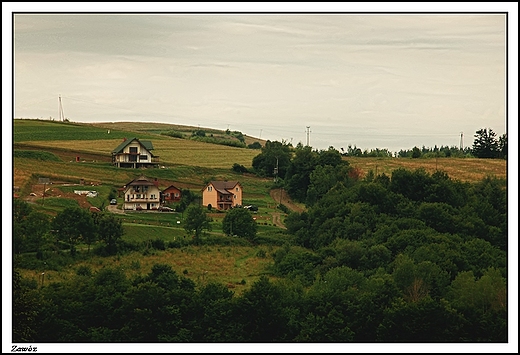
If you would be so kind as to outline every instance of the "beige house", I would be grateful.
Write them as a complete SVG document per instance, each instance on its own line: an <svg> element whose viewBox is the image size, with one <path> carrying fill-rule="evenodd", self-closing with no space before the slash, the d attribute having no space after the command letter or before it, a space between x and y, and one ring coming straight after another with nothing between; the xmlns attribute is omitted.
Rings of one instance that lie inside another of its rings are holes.
<svg viewBox="0 0 520 355"><path fill-rule="evenodd" d="M151 141L142 140L142 141L136 138L127 139L125 138L121 144L112 151L112 164L120 168L139 168L156 167L159 162L159 157L154 155L151 151L154 149Z"/></svg>
<svg viewBox="0 0 520 355"><path fill-rule="evenodd" d="M238 181L211 181L202 191L203 205L220 210L227 210L233 207L242 205L242 199L243 191L242 187Z"/></svg>
<svg viewBox="0 0 520 355"><path fill-rule="evenodd" d="M161 191L159 188L157 179L152 181L143 176L133 180L124 186L124 197L123 210L156 210L160 205L160 199Z"/></svg>

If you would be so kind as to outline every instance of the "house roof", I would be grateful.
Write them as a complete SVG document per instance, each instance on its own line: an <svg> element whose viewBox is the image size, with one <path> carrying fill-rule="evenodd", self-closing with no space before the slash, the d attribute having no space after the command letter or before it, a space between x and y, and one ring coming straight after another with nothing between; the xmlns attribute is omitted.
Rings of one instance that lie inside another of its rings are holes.
<svg viewBox="0 0 520 355"><path fill-rule="evenodd" d="M153 181L151 181L145 177L143 176L141 176L137 178L125 185L126 187L131 186L153 186L155 185Z"/></svg>
<svg viewBox="0 0 520 355"><path fill-rule="evenodd" d="M237 181L212 181L208 184L214 185L213 186L219 193L224 194L231 194L233 193L227 190L229 190L233 189L236 185L240 185L241 184Z"/></svg>
<svg viewBox="0 0 520 355"><path fill-rule="evenodd" d="M147 140L139 140L138 138L132 137L134 138L127 139L124 141L113 150L112 153L115 154L121 153L125 147L134 141L136 141L143 146L146 150L150 151L154 149L153 146L152 142Z"/></svg>
<svg viewBox="0 0 520 355"><path fill-rule="evenodd" d="M173 188L174 189L181 191L180 189L173 185L170 185L170 186L164 189L163 191L166 191Z"/></svg>

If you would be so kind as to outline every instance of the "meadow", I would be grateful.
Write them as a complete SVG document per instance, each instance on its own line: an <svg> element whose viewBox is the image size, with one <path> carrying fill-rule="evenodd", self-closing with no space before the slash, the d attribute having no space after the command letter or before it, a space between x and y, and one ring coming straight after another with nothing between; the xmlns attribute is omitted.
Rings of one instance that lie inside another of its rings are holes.
<svg viewBox="0 0 520 355"><path fill-rule="evenodd" d="M39 189L38 177L50 177L57 195L73 191L74 187L60 187L60 183L67 182L77 184L82 180L100 193L100 197L88 201L93 205L102 208L106 205L109 192L122 186L142 174L150 178L157 178L161 189L171 185L192 190L198 197L205 184L211 180L238 180L244 188L244 205L253 204L259 206L257 217L259 239L267 243L256 245L242 245L221 235L221 221L225 214L213 214L212 231L207 233L207 238L214 238L214 245L188 246L143 252L131 252L120 256L105 258L90 254L87 259L79 259L67 266L51 272L48 276L47 282L64 280L72 276L80 266L89 266L93 271L108 265L119 265L130 275L149 273L152 263L162 262L170 264L178 273L182 273L198 282L216 281L233 284L239 293L248 288L272 263L271 253L289 237L279 228L272 225L272 218L277 202L269 195L273 184L272 179L258 177L251 174L240 174L233 171L232 167L235 162L251 169L252 159L262 151L168 137L160 133L170 129L183 130L178 126L162 124L120 123L90 125L36 120L14 120L14 136L13 173L14 185L21 188L20 196L25 199L35 186ZM426 159L345 157L353 167L359 168L365 174L372 170L376 174L390 174L397 168L415 169L422 168L431 173L438 169L447 172L451 178L475 183L490 174L505 180L507 175L506 160L457 158ZM146 241L160 239L167 243L187 237L182 225L183 215L175 213L128 213L121 216L125 230L124 240L128 242ZM161 168L143 170L117 169L110 164L110 153L123 139L136 136L140 139L152 140L155 154L159 156ZM53 196L45 199L45 206L40 199L36 199L35 207L45 212L54 214L61 209L76 203L64 197ZM37 268L22 269L22 275L36 279L41 271ZM191 128L184 128L185 133ZM76 162L77 155L81 161Z"/></svg>
<svg viewBox="0 0 520 355"><path fill-rule="evenodd" d="M93 273L105 267L119 268L130 278L140 275L148 274L154 264L169 264L180 275L190 278L198 285L203 285L209 282L216 282L227 285L238 295L248 288L262 275L267 274L267 270L273 262L271 254L280 247L273 246L229 246L215 245L195 246L191 245L179 248L169 248L165 250L150 249L148 252L134 251L111 257L104 257L85 253L78 257L68 266L50 268L42 263L36 267L20 269L20 273L25 278L39 284L41 283L41 272L45 273L45 284L70 280L82 269L88 269Z"/></svg>
<svg viewBox="0 0 520 355"><path fill-rule="evenodd" d="M388 158L366 157L347 157L346 160L353 166L362 170L365 174L371 170L376 174L385 174L390 177L393 170L400 168L415 170L422 167L426 172L431 174L438 170L444 171L453 179L468 182L476 182L481 180L486 176L491 175L501 179L506 179L507 173L507 169L506 160L500 159L457 158L448 158L444 157L434 158L419 158L415 159L407 158Z"/></svg>

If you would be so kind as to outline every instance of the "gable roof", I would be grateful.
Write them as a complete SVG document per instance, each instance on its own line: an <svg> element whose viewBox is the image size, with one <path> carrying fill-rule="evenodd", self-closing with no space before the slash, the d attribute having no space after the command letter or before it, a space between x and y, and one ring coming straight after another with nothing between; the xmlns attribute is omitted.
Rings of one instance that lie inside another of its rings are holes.
<svg viewBox="0 0 520 355"><path fill-rule="evenodd" d="M154 182L150 180L143 176L141 176L137 178L125 185L128 189L129 186L155 186Z"/></svg>
<svg viewBox="0 0 520 355"><path fill-rule="evenodd" d="M117 154L122 152L125 147L134 141L136 141L141 145L147 150L150 151L154 149L153 146L152 142L147 140L139 140L138 138L134 137L133 138L127 139L117 146L112 152L113 154Z"/></svg>
<svg viewBox="0 0 520 355"><path fill-rule="evenodd" d="M219 193L224 194L232 194L229 190L233 189L236 185L240 185L241 184L237 181L211 181L209 184L213 185L214 187Z"/></svg>
<svg viewBox="0 0 520 355"><path fill-rule="evenodd" d="M180 191L182 190L173 185L170 185L170 186L164 189L163 192L168 190L169 189L170 189L172 188L177 190Z"/></svg>

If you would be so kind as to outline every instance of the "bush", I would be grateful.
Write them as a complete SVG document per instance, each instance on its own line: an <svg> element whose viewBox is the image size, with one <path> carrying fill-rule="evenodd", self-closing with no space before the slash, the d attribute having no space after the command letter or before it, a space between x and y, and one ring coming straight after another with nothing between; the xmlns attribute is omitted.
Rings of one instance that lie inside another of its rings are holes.
<svg viewBox="0 0 520 355"><path fill-rule="evenodd" d="M164 240L160 239L154 239L156 240L152 240L151 243L152 248L156 249L157 250L165 250L166 248L166 246Z"/></svg>
<svg viewBox="0 0 520 355"><path fill-rule="evenodd" d="M140 261L139 260L135 260L131 262L130 268L134 270L139 270L141 267Z"/></svg>
<svg viewBox="0 0 520 355"><path fill-rule="evenodd" d="M238 164L239 163L234 163L232 169L234 171L238 173L247 173L248 171L248 169L242 165Z"/></svg>
<svg viewBox="0 0 520 355"><path fill-rule="evenodd" d="M166 135L175 138L184 138L184 135L180 132L172 130L170 131L169 131L161 133L162 135Z"/></svg>
<svg viewBox="0 0 520 355"><path fill-rule="evenodd" d="M76 271L76 274L80 276L92 276L92 270L90 266L84 265L82 265L78 267Z"/></svg>
<svg viewBox="0 0 520 355"><path fill-rule="evenodd" d="M288 207L282 204L281 204L277 207L285 213L287 213L287 214L291 212Z"/></svg>

